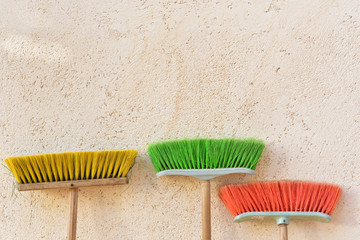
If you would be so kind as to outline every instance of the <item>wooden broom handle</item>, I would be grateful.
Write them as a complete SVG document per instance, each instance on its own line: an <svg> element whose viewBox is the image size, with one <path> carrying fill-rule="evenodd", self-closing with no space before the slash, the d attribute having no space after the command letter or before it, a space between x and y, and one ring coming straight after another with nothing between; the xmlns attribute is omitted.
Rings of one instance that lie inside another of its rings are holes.
<svg viewBox="0 0 360 240"><path fill-rule="evenodd" d="M288 240L288 237L287 224L282 224L278 225L279 227L280 236L280 240Z"/></svg>
<svg viewBox="0 0 360 240"><path fill-rule="evenodd" d="M76 234L77 216L78 197L78 188L70 188L70 216L68 230L68 240L76 240Z"/></svg>
<svg viewBox="0 0 360 240"><path fill-rule="evenodd" d="M205 240L211 240L211 221L210 194L210 180L204 180L206 181L202 181L202 239Z"/></svg>

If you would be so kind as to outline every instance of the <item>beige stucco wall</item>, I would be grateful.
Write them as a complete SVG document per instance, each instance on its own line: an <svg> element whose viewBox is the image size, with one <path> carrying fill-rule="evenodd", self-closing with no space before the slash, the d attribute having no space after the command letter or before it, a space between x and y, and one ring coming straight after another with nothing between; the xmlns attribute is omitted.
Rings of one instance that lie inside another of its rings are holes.
<svg viewBox="0 0 360 240"><path fill-rule="evenodd" d="M258 165L255 180L294 179L323 181L339 184L344 191L330 224L310 222L292 222L289 227L290 240L340 239L345 240L360 239L360 165L359 161L360 123L360 1L142 1L20 1L0 0L0 160L12 156L69 151L135 148L140 151L127 186L84 188L80 190L78 220L78 239L176 239L201 239L200 181L186 177L168 177L157 179L146 151L148 144L153 141L191 137L255 137L266 141L266 153ZM14 190L14 179L4 167L0 167L0 239L66 239L69 199L66 190L52 190L20 193ZM275 223L265 222L234 224L230 214L217 197L218 187L224 184L251 180L250 176L225 176L212 181L212 227L213 239L277 239L278 233Z"/></svg>

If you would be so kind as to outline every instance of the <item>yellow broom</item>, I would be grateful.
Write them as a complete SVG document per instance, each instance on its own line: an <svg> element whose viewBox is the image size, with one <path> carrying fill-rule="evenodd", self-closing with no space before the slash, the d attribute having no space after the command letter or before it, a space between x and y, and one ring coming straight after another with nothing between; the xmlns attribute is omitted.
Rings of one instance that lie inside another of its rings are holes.
<svg viewBox="0 0 360 240"><path fill-rule="evenodd" d="M76 240L77 205L78 199L78 187L111 185L128 184L127 174L134 162L138 150L130 149L129 150L109 151L98 151L57 153L17 157L10 157L4 160L18 183L17 188L20 191L49 189L56 188L70 188L70 214L68 240Z"/></svg>

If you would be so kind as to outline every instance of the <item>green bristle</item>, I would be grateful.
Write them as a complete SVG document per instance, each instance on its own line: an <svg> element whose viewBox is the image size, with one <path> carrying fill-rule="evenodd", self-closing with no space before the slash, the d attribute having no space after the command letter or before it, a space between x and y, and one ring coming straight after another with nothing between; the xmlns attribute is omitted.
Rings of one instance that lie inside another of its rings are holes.
<svg viewBox="0 0 360 240"><path fill-rule="evenodd" d="M148 152L153 163L154 167L157 172L172 169L204 169L227 168L242 168L240 167L255 169L256 166L265 146L263 141L254 139L186 139L182 140L178 140L154 143L149 145Z"/></svg>

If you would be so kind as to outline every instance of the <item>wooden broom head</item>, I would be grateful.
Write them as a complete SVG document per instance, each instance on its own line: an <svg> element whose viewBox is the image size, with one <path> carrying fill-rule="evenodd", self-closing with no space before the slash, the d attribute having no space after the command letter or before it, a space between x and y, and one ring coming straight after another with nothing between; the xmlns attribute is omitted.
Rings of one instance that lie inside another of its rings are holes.
<svg viewBox="0 0 360 240"><path fill-rule="evenodd" d="M331 215L339 198L341 191L340 187L331 184L299 181L282 180L284 181L254 182L237 185L231 185L225 186L220 189L219 196L225 205L234 217L240 214L248 212L280 212L284 211L303 212L319 212Z"/></svg>
<svg viewBox="0 0 360 240"><path fill-rule="evenodd" d="M6 158L5 162L19 184L60 181L94 179L104 178L125 177L133 164L138 150L128 149L130 150L106 151L72 152L47 154Z"/></svg>

